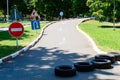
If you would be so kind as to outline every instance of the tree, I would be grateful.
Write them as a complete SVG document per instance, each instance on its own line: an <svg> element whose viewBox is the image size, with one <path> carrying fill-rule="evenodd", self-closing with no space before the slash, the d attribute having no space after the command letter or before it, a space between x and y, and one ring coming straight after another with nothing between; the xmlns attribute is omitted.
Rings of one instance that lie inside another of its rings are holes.
<svg viewBox="0 0 120 80"><path fill-rule="evenodd" d="M54 18L52 17L58 17L59 16L59 12L62 11L64 12L64 17L69 17L70 12L69 12L71 8L71 1L68 2L67 0L38 0L38 2L36 4L37 11L39 11L43 16L45 14L47 18L52 19Z"/></svg>
<svg viewBox="0 0 120 80"><path fill-rule="evenodd" d="M2 16L6 14L7 8L6 4L6 0L1 0L0 3L0 16Z"/></svg>
<svg viewBox="0 0 120 80"><path fill-rule="evenodd" d="M9 13L11 13L13 8L14 8L14 5L16 5L21 15L22 13L22 16L26 16L26 14L30 14L31 13L33 9L37 9L36 10L40 15L48 17L46 18L48 19L53 19L55 17L59 17L60 15L59 16L60 11L63 11L64 12L64 16L63 17L67 18L79 16L77 15L82 14L86 14L84 13L88 12L89 8L86 5L86 1L88 0L9 0L7 1L9 1ZM1 4L0 11L0 15L3 15L1 14L5 15L7 14L6 1L8 0L3 0L0 0L0 6Z"/></svg>
<svg viewBox="0 0 120 80"><path fill-rule="evenodd" d="M72 8L74 13L73 12L74 16L76 16L82 14L86 14L89 10L88 6L86 5L86 1L88 0L73 0Z"/></svg>
<svg viewBox="0 0 120 80"><path fill-rule="evenodd" d="M90 8L90 13L91 11L92 15L94 15L98 20L103 21L107 18L109 18L109 20L113 18L113 13L115 13L116 19L117 20L119 20L120 16L120 7L119 9L120 5L119 7L120 3L120 0L115 0L116 5L115 5L114 4L114 0L87 0L87 3L86 3L89 8ZM115 11L114 9L114 5L115 7Z"/></svg>
<svg viewBox="0 0 120 80"><path fill-rule="evenodd" d="M31 10L34 6L33 2L35 2L35 0L8 0L9 4L8 2L9 6L9 13L11 13L13 8L14 8L14 5L16 5L21 14L24 14L22 15L26 14L30 14ZM6 3L7 0L0 0L0 6L1 4L0 11L2 11L3 14L0 15L6 15L7 13L7 3L6 5L7 1Z"/></svg>

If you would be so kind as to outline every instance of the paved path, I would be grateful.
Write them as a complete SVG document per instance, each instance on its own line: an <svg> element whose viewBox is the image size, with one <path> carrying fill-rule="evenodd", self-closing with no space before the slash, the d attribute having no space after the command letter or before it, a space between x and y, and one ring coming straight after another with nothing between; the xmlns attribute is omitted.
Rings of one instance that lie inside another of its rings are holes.
<svg viewBox="0 0 120 80"><path fill-rule="evenodd" d="M73 63L78 61L87 60L94 56L97 53L93 48L91 44L85 36L77 30L76 25L81 22L82 19L73 19L75 20L70 20L62 21L55 23L49 26L45 31L42 38L35 47L34 47L29 50L23 55L18 56L18 57L13 60L3 64L0 64L0 80L96 80L100 79L105 80L119 80L120 73L118 69L119 65L115 65L116 68L104 70L96 70L92 72L83 73L79 71L75 77L65 78L56 77L54 74L54 67L58 65L65 64L73 65Z"/></svg>

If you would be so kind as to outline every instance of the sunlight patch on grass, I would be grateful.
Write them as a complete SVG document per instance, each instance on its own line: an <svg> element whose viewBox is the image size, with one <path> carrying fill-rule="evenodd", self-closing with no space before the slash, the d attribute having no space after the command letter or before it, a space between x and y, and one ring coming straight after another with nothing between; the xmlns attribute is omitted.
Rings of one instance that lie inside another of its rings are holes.
<svg viewBox="0 0 120 80"><path fill-rule="evenodd" d="M108 51L120 51L120 44L119 46L120 43L120 39L119 41L120 37L120 28L118 24L116 27L116 31L113 31L113 24L111 23L105 22L101 22L93 20L88 21L84 22L79 25L79 28L86 32L87 34L91 36L97 45L101 50Z"/></svg>

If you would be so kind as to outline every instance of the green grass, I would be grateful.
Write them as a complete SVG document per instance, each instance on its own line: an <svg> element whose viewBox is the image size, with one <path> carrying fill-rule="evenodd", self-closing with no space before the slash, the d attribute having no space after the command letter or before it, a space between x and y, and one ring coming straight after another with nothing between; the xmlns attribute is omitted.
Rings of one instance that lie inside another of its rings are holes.
<svg viewBox="0 0 120 80"><path fill-rule="evenodd" d="M79 25L79 29L80 28L93 38L93 39L99 48L104 51L120 51L120 26L118 25L117 24L116 29L117 30L113 31L113 24L112 23L102 22L97 21L93 20L88 21L84 22L83 23Z"/></svg>
<svg viewBox="0 0 120 80"><path fill-rule="evenodd" d="M9 23L0 23L0 28L3 27L7 27L11 24Z"/></svg>
<svg viewBox="0 0 120 80"><path fill-rule="evenodd" d="M18 48L16 48L16 38L14 38L10 36L8 31L0 32L0 58L8 55L18 50L19 50L24 47L30 43L35 39L37 38L41 31L44 26L45 28L45 24L48 24L46 23L41 23L41 29L37 30L37 32L36 34L36 30L31 30L31 29L30 25L29 27L25 27L25 30L23 35L19 38L18 39L19 45L18 43Z"/></svg>
<svg viewBox="0 0 120 80"><path fill-rule="evenodd" d="M7 23L0 23L0 28L3 27L9 27L9 25L13 22L7 22L9 23L5 22ZM20 21L20 23L24 24L22 25L26 24L30 24L30 21Z"/></svg>

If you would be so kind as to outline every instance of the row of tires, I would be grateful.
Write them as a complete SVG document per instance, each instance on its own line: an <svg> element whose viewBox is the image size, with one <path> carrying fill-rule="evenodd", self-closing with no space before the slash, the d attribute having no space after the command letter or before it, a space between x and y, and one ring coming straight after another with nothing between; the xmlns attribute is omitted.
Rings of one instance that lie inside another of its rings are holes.
<svg viewBox="0 0 120 80"><path fill-rule="evenodd" d="M86 61L82 62L84 61L80 62L74 63L74 65L60 65L55 67L54 71L56 76L67 77L68 77L76 75L76 71L81 72L86 72L93 71L95 69L109 69L113 67L112 64L116 62L116 61L120 61L120 54L118 53L113 52L109 52L109 54L102 54L96 55L93 59L89 61Z"/></svg>

